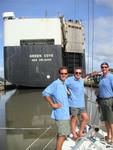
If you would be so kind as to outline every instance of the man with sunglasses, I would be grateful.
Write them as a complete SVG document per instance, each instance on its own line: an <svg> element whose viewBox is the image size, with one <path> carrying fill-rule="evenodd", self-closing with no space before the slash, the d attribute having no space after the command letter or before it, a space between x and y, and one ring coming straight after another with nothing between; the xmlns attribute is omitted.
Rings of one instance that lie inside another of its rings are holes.
<svg viewBox="0 0 113 150"><path fill-rule="evenodd" d="M105 124L107 135L105 138L106 139L108 143L113 144L113 73L112 75L109 71L109 64L107 62L103 62L101 65L102 77L101 75L99 84L98 93L98 102L102 112L102 118L104 122L105 120Z"/></svg>
<svg viewBox="0 0 113 150"><path fill-rule="evenodd" d="M82 72L82 68L78 67L76 68L74 68L74 75L72 76L67 78L66 81L67 88L70 90L69 103L70 107L71 119L71 131L73 135L73 139L76 140L78 138L82 137L83 135L84 130L88 121L88 117L85 106L84 89L84 80L81 76ZM78 119L78 115L80 115L82 120L81 119L81 123L80 128L78 134L76 131L77 123Z"/></svg>
<svg viewBox="0 0 113 150"><path fill-rule="evenodd" d="M65 67L61 67L59 70L59 78L51 83L42 93L44 97L52 108L52 111L51 118L55 120L56 121L57 129L58 129L57 133L56 150L62 150L62 147L63 143L68 135L70 134L70 119L69 108L68 95L68 91L64 82L68 75L68 69Z"/></svg>

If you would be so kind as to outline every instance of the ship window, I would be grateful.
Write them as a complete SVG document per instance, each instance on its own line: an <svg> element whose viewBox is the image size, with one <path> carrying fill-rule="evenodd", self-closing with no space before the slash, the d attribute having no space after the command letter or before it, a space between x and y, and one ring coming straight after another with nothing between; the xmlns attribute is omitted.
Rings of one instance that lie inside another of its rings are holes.
<svg viewBox="0 0 113 150"><path fill-rule="evenodd" d="M20 44L21 46L24 45L54 45L54 39L39 39L37 40L20 40Z"/></svg>
<svg viewBox="0 0 113 150"><path fill-rule="evenodd" d="M73 25L75 26L71 25L68 25L69 28L73 28L80 29L81 31L81 27L77 26Z"/></svg>

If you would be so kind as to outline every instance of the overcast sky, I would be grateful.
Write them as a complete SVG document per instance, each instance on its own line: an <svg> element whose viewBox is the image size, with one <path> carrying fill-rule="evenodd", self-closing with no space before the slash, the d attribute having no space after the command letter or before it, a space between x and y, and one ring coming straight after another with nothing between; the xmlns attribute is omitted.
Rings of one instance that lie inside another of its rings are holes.
<svg viewBox="0 0 113 150"><path fill-rule="evenodd" d="M0 76L3 76L3 25L2 16L3 12L12 11L14 12L16 17L26 17L30 18L43 17L45 16L45 14L49 17L57 17L59 14L64 15L65 19L71 19L76 20L74 19L82 20L84 26L85 34L85 39L86 59L86 63L87 71L93 70L99 70L100 68L100 64L101 62L106 61L109 63L111 68L113 68L113 0L0 0L0 52Z"/></svg>

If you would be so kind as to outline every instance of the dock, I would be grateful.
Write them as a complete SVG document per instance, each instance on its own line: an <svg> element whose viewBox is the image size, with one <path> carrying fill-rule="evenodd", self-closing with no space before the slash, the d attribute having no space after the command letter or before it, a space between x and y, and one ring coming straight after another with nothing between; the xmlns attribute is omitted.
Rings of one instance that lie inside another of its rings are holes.
<svg viewBox="0 0 113 150"><path fill-rule="evenodd" d="M3 91L8 89L12 89L16 87L17 86L7 81L6 82L2 81L0 81L0 91Z"/></svg>

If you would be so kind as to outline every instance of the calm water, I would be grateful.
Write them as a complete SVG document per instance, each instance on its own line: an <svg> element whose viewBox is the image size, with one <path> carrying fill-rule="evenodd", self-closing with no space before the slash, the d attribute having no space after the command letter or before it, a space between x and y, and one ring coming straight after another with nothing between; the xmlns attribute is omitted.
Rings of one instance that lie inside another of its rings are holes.
<svg viewBox="0 0 113 150"><path fill-rule="evenodd" d="M48 105L46 101L43 99L41 95L42 89L27 89L22 90L12 90L1 95L0 98L0 150L54 150L55 148L55 142L56 130L54 122L50 119L50 115L51 109ZM86 88L86 94L89 95L88 102L87 101L88 113L89 115L92 120L93 121L89 123L94 123L98 125L99 123L98 117L97 108L95 103L91 103L90 101L95 101L95 98L94 89L88 88Z"/></svg>

